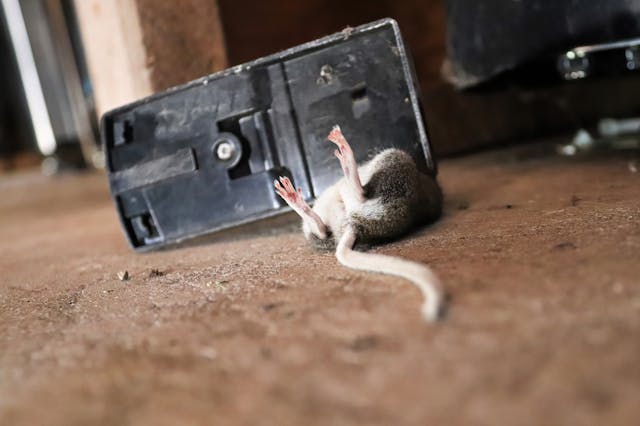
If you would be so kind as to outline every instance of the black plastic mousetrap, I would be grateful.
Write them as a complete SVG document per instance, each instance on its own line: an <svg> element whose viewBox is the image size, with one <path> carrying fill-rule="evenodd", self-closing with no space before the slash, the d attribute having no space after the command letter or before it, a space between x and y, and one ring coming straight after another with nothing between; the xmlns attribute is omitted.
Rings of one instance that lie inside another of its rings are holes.
<svg viewBox="0 0 640 426"><path fill-rule="evenodd" d="M359 163L387 147L398 147L412 154L423 171L436 174L422 115L411 61L406 51L396 21L385 19L319 39L185 84L106 113L101 126L109 182L118 213L130 244L137 250L148 250L278 214L289 209L273 190L273 181L279 176L289 176L307 199L313 199L339 178L342 172L333 154L335 146L325 138L333 126L339 124L350 143Z"/></svg>

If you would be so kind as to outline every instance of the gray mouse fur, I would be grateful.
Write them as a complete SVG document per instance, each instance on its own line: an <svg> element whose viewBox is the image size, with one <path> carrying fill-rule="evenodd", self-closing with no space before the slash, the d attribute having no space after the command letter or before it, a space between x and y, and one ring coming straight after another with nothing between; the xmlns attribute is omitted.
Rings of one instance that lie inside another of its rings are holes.
<svg viewBox="0 0 640 426"><path fill-rule="evenodd" d="M303 218L303 234L317 249L335 249L338 260L344 265L352 268L396 275L411 281L419 287L424 295L423 314L429 320L436 320L440 314L442 298L438 279L425 265L389 256L373 253L364 253L352 249L385 242L400 237L418 226L432 222L441 215L443 194L435 178L420 172L411 156L402 150L392 148L383 151L361 166L357 165L350 148L340 129L337 125L327 138L337 145L336 155L340 161L345 176L319 195L312 210L304 201L300 193L286 177L275 182L276 192Z"/></svg>
<svg viewBox="0 0 640 426"><path fill-rule="evenodd" d="M405 152L397 149L388 149L377 154L365 167L365 171L374 166L368 181L363 184L364 196L366 200L376 200L379 204L380 214L372 217L370 204L367 211L357 210L349 213L345 220L355 228L357 247L363 248L384 243L402 236L419 226L430 223L438 219L441 214L443 197L442 192L434 177L424 174L418 170L412 157ZM304 234L315 248L325 251L334 251L342 233L340 229L336 231L328 229L329 237L322 239L308 231ZM332 194L331 190L323 194ZM330 199L328 203L335 201Z"/></svg>

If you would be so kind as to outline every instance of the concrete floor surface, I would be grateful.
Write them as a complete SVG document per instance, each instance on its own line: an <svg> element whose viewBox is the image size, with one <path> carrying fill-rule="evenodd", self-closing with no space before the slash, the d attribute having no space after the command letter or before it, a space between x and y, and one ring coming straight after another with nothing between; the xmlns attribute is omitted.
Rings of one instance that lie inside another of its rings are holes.
<svg viewBox="0 0 640 426"><path fill-rule="evenodd" d="M632 425L640 419L640 173L631 172L638 161L623 154L600 157L561 158L527 146L442 161L439 176L446 195L445 215L438 223L375 250L427 263L440 275L451 298L447 320L434 326L420 322L418 291L400 279L341 268L332 254L313 252L299 232L291 215L270 224L222 234L205 245L146 254L132 253L124 239L102 174L49 178L27 173L0 178L0 425L238 424L317 425L369 424L374 425ZM120 282L116 273L126 269L132 278Z"/></svg>

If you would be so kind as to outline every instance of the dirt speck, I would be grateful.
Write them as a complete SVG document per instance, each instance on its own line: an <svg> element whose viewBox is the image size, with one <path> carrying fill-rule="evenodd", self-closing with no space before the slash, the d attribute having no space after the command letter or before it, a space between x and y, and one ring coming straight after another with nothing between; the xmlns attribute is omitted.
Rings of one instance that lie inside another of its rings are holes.
<svg viewBox="0 0 640 426"><path fill-rule="evenodd" d="M279 307L283 305L283 303L279 302L275 302L277 303L269 303L262 306L263 310L267 312Z"/></svg>
<svg viewBox="0 0 640 426"><path fill-rule="evenodd" d="M457 204L457 209L460 210L467 210L470 206L470 204L468 200L460 200Z"/></svg>
<svg viewBox="0 0 640 426"><path fill-rule="evenodd" d="M155 269L151 269L148 275L149 278L159 277L165 275L165 273L159 270L154 268Z"/></svg>
<svg viewBox="0 0 640 426"><path fill-rule="evenodd" d="M571 242L561 242L563 243L559 243L553 246L553 249L556 250L562 251L563 250L574 250L577 248L575 244Z"/></svg>
<svg viewBox="0 0 640 426"><path fill-rule="evenodd" d="M362 336L358 337L351 342L350 347L353 351L362 351L369 350L375 348L378 344L378 340L377 336L373 335Z"/></svg>

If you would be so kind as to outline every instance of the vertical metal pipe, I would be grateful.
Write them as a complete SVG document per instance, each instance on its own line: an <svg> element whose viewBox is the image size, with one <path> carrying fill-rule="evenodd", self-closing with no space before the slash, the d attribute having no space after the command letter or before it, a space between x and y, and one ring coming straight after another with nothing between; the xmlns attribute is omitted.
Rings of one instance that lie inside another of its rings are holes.
<svg viewBox="0 0 640 426"><path fill-rule="evenodd" d="M56 142L41 83L38 74L21 7L18 0L0 0L3 10L10 38L16 58L23 87L38 147L42 155L50 155L54 153L56 148Z"/></svg>

